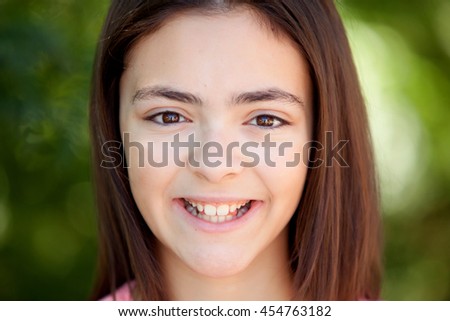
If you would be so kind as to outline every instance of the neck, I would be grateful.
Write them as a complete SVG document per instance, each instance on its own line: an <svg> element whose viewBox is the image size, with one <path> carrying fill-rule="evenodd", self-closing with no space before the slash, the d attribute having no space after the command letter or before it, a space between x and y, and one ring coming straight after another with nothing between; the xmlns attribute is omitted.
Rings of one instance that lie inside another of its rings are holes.
<svg viewBox="0 0 450 321"><path fill-rule="evenodd" d="M234 275L222 278L215 278L198 274L180 261L172 252L165 251L161 251L163 266L164 276L170 300L216 300L220 301L231 300L291 300L293 295L292 288L292 277L289 264L289 259L287 233L287 228L283 232L242 271Z"/></svg>

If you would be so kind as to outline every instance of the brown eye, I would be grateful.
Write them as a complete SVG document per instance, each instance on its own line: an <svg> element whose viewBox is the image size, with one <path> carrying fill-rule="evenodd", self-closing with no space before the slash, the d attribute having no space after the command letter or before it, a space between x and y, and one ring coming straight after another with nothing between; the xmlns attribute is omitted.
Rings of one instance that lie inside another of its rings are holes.
<svg viewBox="0 0 450 321"><path fill-rule="evenodd" d="M170 112L164 112L166 113L162 113L162 122L165 123L174 123L179 122L180 116L179 118L179 114Z"/></svg>
<svg viewBox="0 0 450 321"><path fill-rule="evenodd" d="M272 115L266 114L262 114L264 115L260 115L256 116L248 122L248 124L260 127L271 129L277 128L287 124L287 122L280 118Z"/></svg>
<svg viewBox="0 0 450 321"><path fill-rule="evenodd" d="M186 122L187 120L186 118L178 113L169 111L165 111L149 117L147 119L152 121L158 124L165 125L175 124L177 123Z"/></svg>
<svg viewBox="0 0 450 321"><path fill-rule="evenodd" d="M262 115L256 117L256 124L259 126L268 127L272 127L274 123L275 119L275 117L268 115Z"/></svg>

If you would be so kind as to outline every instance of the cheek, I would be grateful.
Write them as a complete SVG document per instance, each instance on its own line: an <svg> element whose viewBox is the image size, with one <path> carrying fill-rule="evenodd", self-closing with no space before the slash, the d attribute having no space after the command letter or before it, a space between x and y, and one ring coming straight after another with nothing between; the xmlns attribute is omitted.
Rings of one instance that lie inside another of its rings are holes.
<svg viewBox="0 0 450 321"><path fill-rule="evenodd" d="M271 157L276 166L272 167L265 165L259 171L259 175L266 183L267 188L270 192L273 205L277 213L280 212L280 215L292 215L297 207L301 197L308 169L307 164L302 151L303 143L296 142L289 148L285 148L284 152L276 151Z"/></svg>
<svg viewBox="0 0 450 321"><path fill-rule="evenodd" d="M149 142L144 139L139 139L133 136L134 140L128 140L124 139L124 149L127 161L127 168L130 185L133 197L140 211L148 223L156 208L160 208L164 199L164 192L169 184L174 172L174 168L168 164L169 155L167 153L167 143L155 142Z"/></svg>
<svg viewBox="0 0 450 321"><path fill-rule="evenodd" d="M298 166L272 169L266 169L264 172L265 179L268 183L268 187L276 203L279 199L283 203L298 203L302 192L306 177L307 171L306 167L302 165L296 165Z"/></svg>
<svg viewBox="0 0 450 321"><path fill-rule="evenodd" d="M134 199L141 213L145 218L150 217L154 207L158 206L158 202L162 199L157 196L158 190L162 190L161 180L164 176L159 173L159 171L147 166L145 167L132 167L128 168L128 173L131 190Z"/></svg>
<svg viewBox="0 0 450 321"><path fill-rule="evenodd" d="M170 183L170 178L171 176L166 167L160 168L155 168L147 165L143 167L132 167L128 168L128 171L130 186L133 197L138 209L149 228L156 237L158 239L162 241L165 229L168 225L167 218L161 210L164 206L166 200L165 196L165 191Z"/></svg>

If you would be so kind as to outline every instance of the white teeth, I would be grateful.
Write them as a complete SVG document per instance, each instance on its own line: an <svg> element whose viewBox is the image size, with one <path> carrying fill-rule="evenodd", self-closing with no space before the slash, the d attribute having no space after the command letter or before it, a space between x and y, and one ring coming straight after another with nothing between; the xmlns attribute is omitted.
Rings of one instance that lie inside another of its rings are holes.
<svg viewBox="0 0 450 321"><path fill-rule="evenodd" d="M185 199L185 207L188 212L195 216L206 221L216 223L220 223L238 218L244 215L250 208L250 201L241 204L235 203L230 205L228 204L223 204L216 206L211 204L197 203L199 202L189 201ZM235 215L230 215L233 213Z"/></svg>
<svg viewBox="0 0 450 321"><path fill-rule="evenodd" d="M229 206L225 204L226 205L221 205L218 207L217 208L217 215L222 216L224 216L228 214L229 212Z"/></svg>
<svg viewBox="0 0 450 321"><path fill-rule="evenodd" d="M204 206L204 212L206 215L210 215L211 216L216 215L216 210L217 210L215 206L207 204L207 205Z"/></svg>
<svg viewBox="0 0 450 321"><path fill-rule="evenodd" d="M239 209L248 203L247 201L246 203L244 203L237 205L237 209Z"/></svg>
<svg viewBox="0 0 450 321"><path fill-rule="evenodd" d="M244 206L239 209L237 215L236 215L238 218L245 214L249 209L249 204L246 206Z"/></svg>

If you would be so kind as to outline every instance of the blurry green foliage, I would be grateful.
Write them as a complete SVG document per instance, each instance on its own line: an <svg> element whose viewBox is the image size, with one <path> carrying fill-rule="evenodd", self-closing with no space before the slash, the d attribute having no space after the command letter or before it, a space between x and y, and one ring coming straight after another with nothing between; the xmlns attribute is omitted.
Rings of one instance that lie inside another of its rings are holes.
<svg viewBox="0 0 450 321"><path fill-rule="evenodd" d="M87 108L92 64L96 42L107 8L107 1L77 1L73 0L47 1L3 1L0 5L0 141L2 145L0 156L0 299L44 300L49 299L86 299L89 292L95 263L95 219L90 174Z"/></svg>
<svg viewBox="0 0 450 321"><path fill-rule="evenodd" d="M450 70L450 1L444 0L423 1L419 0L406 1L370 0L366 1L346 0L339 3L346 22L368 104L369 114L371 118L383 199L385 235L385 277L383 298L390 300L450 300L450 294Z"/></svg>
<svg viewBox="0 0 450 321"><path fill-rule="evenodd" d="M95 219L90 173L87 109L92 65L96 43L109 1L45 0L0 0L0 141L2 145L0 156L0 300L82 300L88 297L94 271L96 250ZM349 32L368 102L379 163L383 199L386 247L383 300L450 300L450 134L448 122L450 117L450 4L447 0L415 1L346 0L337 2Z"/></svg>

